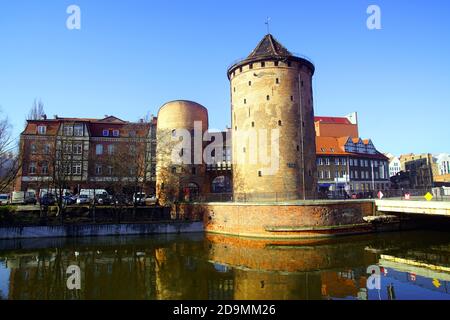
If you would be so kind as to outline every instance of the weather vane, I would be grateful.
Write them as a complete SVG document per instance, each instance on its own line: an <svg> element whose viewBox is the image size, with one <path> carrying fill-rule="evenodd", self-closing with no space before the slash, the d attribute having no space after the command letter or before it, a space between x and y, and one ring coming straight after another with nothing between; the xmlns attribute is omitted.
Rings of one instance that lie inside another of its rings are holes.
<svg viewBox="0 0 450 320"><path fill-rule="evenodd" d="M269 17L267 17L266 20L265 25L266 23L267 29L267 34L270 34L270 22L271 18Z"/></svg>

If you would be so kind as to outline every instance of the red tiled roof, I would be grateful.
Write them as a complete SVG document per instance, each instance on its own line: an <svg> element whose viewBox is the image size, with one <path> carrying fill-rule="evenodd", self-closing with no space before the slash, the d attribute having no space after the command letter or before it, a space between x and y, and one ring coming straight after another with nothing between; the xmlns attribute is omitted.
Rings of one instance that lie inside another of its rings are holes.
<svg viewBox="0 0 450 320"><path fill-rule="evenodd" d="M352 124L347 118L343 117L332 117L320 116L316 116L315 118L315 122L321 122L335 124L348 124L348 125Z"/></svg>
<svg viewBox="0 0 450 320"><path fill-rule="evenodd" d="M366 154L350 152L345 152L345 145L349 139L349 137L337 137L339 138L331 137L325 137L318 136L316 139L316 155L345 155L362 156L370 158L387 160L388 158L382 154L378 152L375 154ZM359 138L351 140L358 142Z"/></svg>

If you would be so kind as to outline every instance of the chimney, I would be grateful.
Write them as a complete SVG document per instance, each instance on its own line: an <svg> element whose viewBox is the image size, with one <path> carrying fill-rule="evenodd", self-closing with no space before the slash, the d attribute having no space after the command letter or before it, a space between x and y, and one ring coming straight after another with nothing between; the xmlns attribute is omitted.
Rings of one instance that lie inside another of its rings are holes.
<svg viewBox="0 0 450 320"><path fill-rule="evenodd" d="M43 120L47 120L47 115L45 114L43 114L42 117Z"/></svg>
<svg viewBox="0 0 450 320"><path fill-rule="evenodd" d="M58 119L58 115L54 115L54 119Z"/></svg>

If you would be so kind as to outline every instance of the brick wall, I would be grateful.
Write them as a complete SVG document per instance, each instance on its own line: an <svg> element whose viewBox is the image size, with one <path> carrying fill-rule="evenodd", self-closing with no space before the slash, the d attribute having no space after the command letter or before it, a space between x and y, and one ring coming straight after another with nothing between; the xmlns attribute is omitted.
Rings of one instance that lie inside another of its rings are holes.
<svg viewBox="0 0 450 320"><path fill-rule="evenodd" d="M232 203L219 203L184 205L180 206L179 214L188 217L203 217L206 232L210 232L237 235L239 236L288 239L327 236L339 233L356 233L370 230L365 226L359 226L364 223L363 216L373 215L373 202L366 201L331 202L325 201L303 205L285 204L254 204ZM274 227L299 228L307 229L300 231L292 231L272 232L265 229ZM323 227L348 226L352 226L346 229L316 230L312 231L310 227Z"/></svg>

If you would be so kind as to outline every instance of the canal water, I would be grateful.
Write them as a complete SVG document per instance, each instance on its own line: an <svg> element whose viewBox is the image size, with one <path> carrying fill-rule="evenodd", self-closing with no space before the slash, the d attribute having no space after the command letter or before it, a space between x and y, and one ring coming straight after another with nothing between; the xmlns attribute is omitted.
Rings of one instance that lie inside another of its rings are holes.
<svg viewBox="0 0 450 320"><path fill-rule="evenodd" d="M450 233L423 231L345 237L328 240L313 240L294 243L284 243L200 234L138 237L116 237L73 239L42 239L11 241L0 241L0 299L187 299L191 300L202 299L277 299L359 299L363 300L416 299L450 299ZM72 265L80 266L80 290L69 290L67 286L67 268ZM380 286L368 290L368 266L378 266L380 273Z"/></svg>

